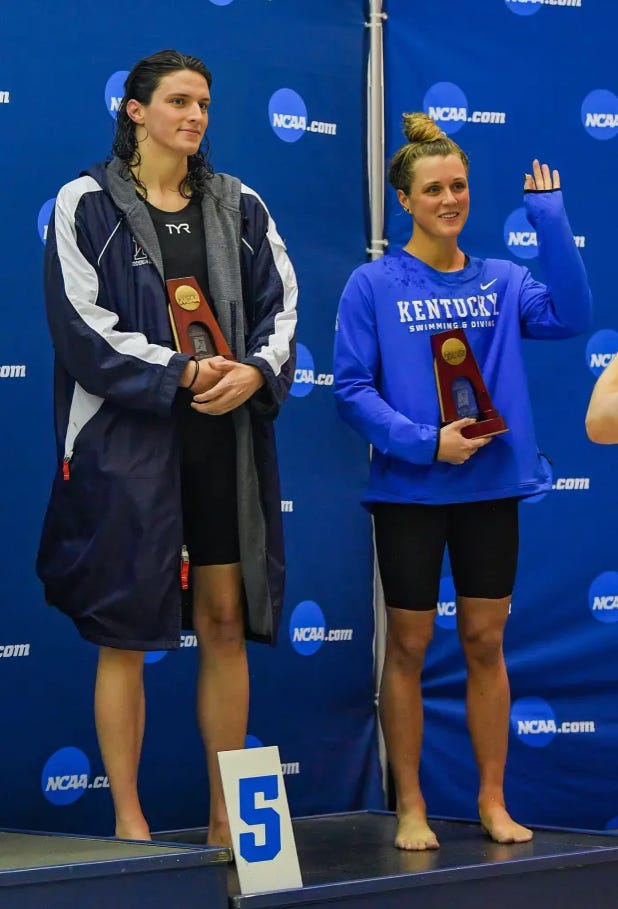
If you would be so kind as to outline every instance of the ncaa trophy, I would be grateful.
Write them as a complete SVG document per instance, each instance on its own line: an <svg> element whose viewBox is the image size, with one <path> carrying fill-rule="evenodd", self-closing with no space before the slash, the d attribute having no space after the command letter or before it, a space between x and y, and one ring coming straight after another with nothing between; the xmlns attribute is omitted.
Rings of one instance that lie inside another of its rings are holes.
<svg viewBox="0 0 618 909"><path fill-rule="evenodd" d="M168 309L175 343L178 351L189 354L198 360L213 356L220 355L228 359L235 359L209 304L196 279L192 276L166 280L169 302Z"/></svg>
<svg viewBox="0 0 618 909"><path fill-rule="evenodd" d="M507 432L508 428L502 417L494 407L464 331L460 328L431 334L430 340L434 359L434 368L442 421L442 425L467 417L475 418L477 422L462 429L461 434L467 438L489 437Z"/></svg>

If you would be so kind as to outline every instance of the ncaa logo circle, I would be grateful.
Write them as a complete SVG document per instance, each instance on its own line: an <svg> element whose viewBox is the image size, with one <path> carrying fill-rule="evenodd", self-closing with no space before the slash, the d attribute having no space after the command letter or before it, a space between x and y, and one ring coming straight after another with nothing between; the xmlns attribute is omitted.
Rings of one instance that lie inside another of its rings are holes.
<svg viewBox="0 0 618 909"><path fill-rule="evenodd" d="M618 332L611 329L602 329L591 336L586 346L586 359L588 367L595 377L599 376L611 362L618 351Z"/></svg>
<svg viewBox="0 0 618 909"><path fill-rule="evenodd" d="M122 70L112 74L107 81L105 88L105 100L108 111L113 118L116 119L117 114L120 103L124 94L124 86L126 79L130 72Z"/></svg>
<svg viewBox="0 0 618 909"><path fill-rule="evenodd" d="M618 132L618 98L613 92L603 89L598 89L590 92L583 101L581 109L581 115L583 126L592 137L598 140L605 140L612 139Z"/></svg>
<svg viewBox="0 0 618 909"><path fill-rule="evenodd" d="M618 621L618 572L608 571L600 574L592 583L589 590L588 599L589 607L595 620L605 623L612 623Z"/></svg>
<svg viewBox="0 0 618 909"><path fill-rule="evenodd" d="M307 122L307 109L304 101L298 93L288 88L281 88L271 96L268 107L270 124L274 132L282 141L290 143L298 141L305 133Z"/></svg>
<svg viewBox="0 0 618 909"><path fill-rule="evenodd" d="M234 1L232 0L210 0L211 3L218 6L225 6L229 5Z"/></svg>
<svg viewBox="0 0 618 909"><path fill-rule="evenodd" d="M146 653L144 659L145 664L153 664L158 662L164 658L167 654L167 651L150 651Z"/></svg>
<svg viewBox="0 0 618 909"><path fill-rule="evenodd" d="M454 630L457 624L456 601L456 594L452 577L447 576L440 579L439 597L435 622L440 627L447 630Z"/></svg>
<svg viewBox="0 0 618 909"><path fill-rule="evenodd" d="M167 656L167 650L148 650L144 659L144 663L157 663L162 660L164 656Z"/></svg>
<svg viewBox="0 0 618 909"><path fill-rule="evenodd" d="M315 367L313 357L309 349L298 342L297 347L296 366L294 376L294 381L290 389L290 394L296 397L305 397L313 391L314 383Z"/></svg>
<svg viewBox="0 0 618 909"><path fill-rule="evenodd" d="M245 749L264 747L262 741L257 737L247 733L245 740Z"/></svg>
<svg viewBox="0 0 618 909"><path fill-rule="evenodd" d="M521 741L528 746L538 748L545 747L551 743L557 731L554 711L548 702L539 697L528 697L517 700L512 706L510 716L511 727Z"/></svg>
<svg viewBox="0 0 618 909"><path fill-rule="evenodd" d="M606 823L604 829L609 830L614 830L618 829L618 816L614 816Z"/></svg>
<svg viewBox="0 0 618 909"><path fill-rule="evenodd" d="M323 612L317 603L313 601L302 601L294 609L290 619L289 627L290 639L293 647L300 654L305 656L314 654L322 645L324 641L326 624Z"/></svg>
<svg viewBox="0 0 618 909"><path fill-rule="evenodd" d="M465 94L456 84L448 82L439 82L429 88L425 95L423 103L423 110L449 135L457 132L468 121L468 104Z"/></svg>
<svg viewBox="0 0 618 909"><path fill-rule="evenodd" d="M88 780L90 773L90 764L88 758L80 749L73 747L65 747L55 752L48 760L43 769L41 780L42 791L46 799L53 804L59 806L66 806L78 800L84 793L88 787Z"/></svg>
<svg viewBox="0 0 618 909"><path fill-rule="evenodd" d="M48 199L42 206L39 212L37 222L38 230L41 241L45 244L46 242L49 221L56 201L55 198Z"/></svg>
<svg viewBox="0 0 618 909"><path fill-rule="evenodd" d="M519 258L528 259L538 256L537 236L527 217L526 211L523 207L515 210L507 217L504 227L504 240L508 250Z"/></svg>
<svg viewBox="0 0 618 909"><path fill-rule="evenodd" d="M505 4L510 11L517 15L524 16L532 15L538 12L543 4L543 0L505 0Z"/></svg>

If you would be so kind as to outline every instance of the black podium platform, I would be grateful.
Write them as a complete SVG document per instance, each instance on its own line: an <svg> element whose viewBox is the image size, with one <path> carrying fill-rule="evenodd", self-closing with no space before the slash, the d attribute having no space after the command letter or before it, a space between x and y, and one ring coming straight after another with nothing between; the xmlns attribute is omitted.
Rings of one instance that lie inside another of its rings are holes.
<svg viewBox="0 0 618 909"><path fill-rule="evenodd" d="M618 839L608 835L537 829L533 842L519 845L497 845L484 836L478 824L440 820L431 822L442 844L439 850L421 853L403 852L392 847L396 819L389 813L357 812L296 820L293 824L304 885L302 889L241 896L236 875L231 866L228 879L230 906L234 909L267 909L301 907L320 909L339 902L346 909L400 909L419 906L423 909L533 909L615 909L618 905ZM203 829L162 833L166 840L188 843L204 841Z"/></svg>
<svg viewBox="0 0 618 909"><path fill-rule="evenodd" d="M226 909L228 904L226 881L229 850L206 848L202 845L189 846L131 842L111 839L5 831L0 831L0 908L5 909L131 909L205 909Z"/></svg>

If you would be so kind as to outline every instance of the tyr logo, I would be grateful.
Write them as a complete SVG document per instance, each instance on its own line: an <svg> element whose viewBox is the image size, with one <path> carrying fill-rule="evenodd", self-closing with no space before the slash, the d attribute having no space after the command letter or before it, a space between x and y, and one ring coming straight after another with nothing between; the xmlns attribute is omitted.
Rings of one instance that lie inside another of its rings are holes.
<svg viewBox="0 0 618 909"><path fill-rule="evenodd" d="M181 223L179 224L166 224L167 229L169 234L172 234L175 229L177 235L182 231L190 234L189 223Z"/></svg>

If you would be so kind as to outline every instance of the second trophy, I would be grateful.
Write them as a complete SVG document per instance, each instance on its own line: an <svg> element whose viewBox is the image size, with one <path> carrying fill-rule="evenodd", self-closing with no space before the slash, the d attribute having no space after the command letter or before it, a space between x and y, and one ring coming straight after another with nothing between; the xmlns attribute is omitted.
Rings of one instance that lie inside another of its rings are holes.
<svg viewBox="0 0 618 909"><path fill-rule="evenodd" d="M434 367L442 421L443 425L466 417L476 418L476 423L463 427L461 434L467 438L476 438L496 435L509 431L503 418L494 407L463 329L453 329L432 334L430 339L434 360Z"/></svg>

